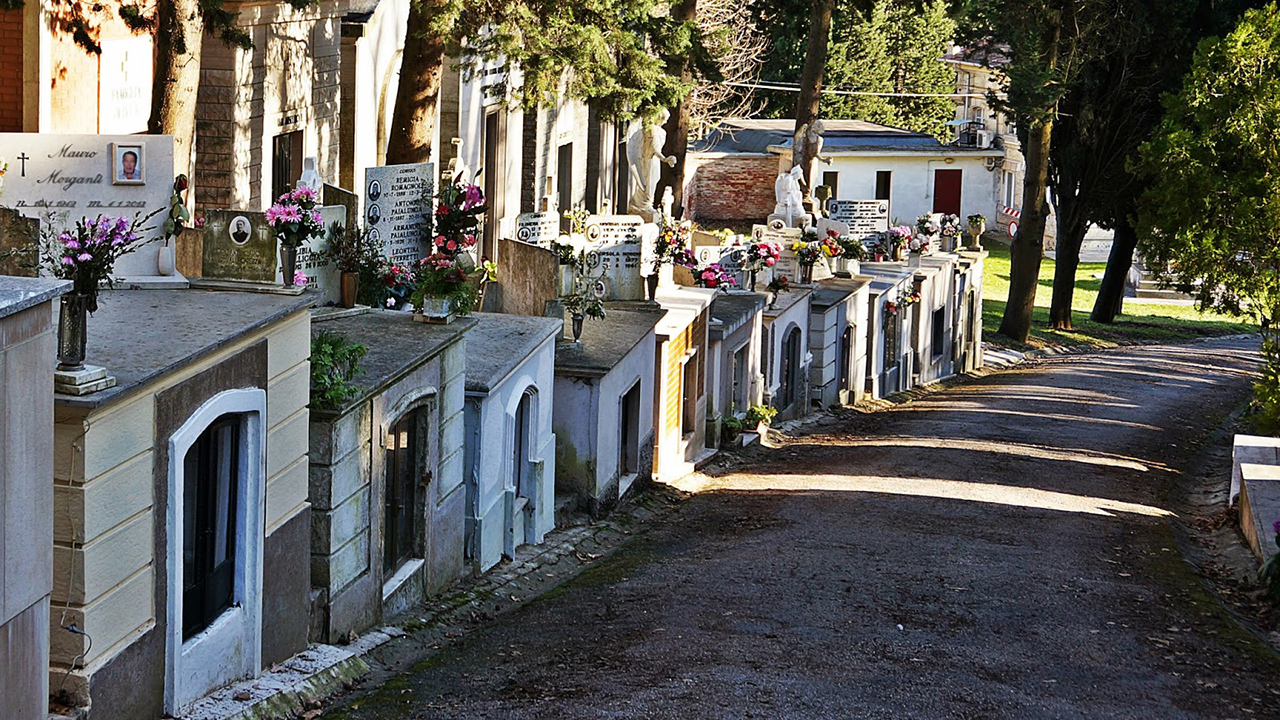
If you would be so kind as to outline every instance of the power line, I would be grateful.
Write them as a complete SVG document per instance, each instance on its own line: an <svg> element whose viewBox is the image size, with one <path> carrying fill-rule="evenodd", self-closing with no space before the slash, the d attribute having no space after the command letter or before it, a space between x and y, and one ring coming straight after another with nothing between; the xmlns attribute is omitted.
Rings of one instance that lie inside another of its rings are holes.
<svg viewBox="0 0 1280 720"><path fill-rule="evenodd" d="M987 98L988 94L966 93L893 93L831 89L822 89L821 94L860 96L891 97L926 98ZM737 82L723 82L722 85L754 89L798 92L800 88L799 84L793 84L762 82L755 83ZM995 97L1003 97L1000 93Z"/></svg>

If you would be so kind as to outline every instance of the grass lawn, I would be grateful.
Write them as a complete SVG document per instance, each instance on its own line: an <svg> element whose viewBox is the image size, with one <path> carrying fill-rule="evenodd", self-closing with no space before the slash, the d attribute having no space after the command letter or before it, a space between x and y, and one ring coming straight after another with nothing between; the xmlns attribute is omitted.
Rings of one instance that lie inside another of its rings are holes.
<svg viewBox="0 0 1280 720"><path fill-rule="evenodd" d="M1256 332L1256 327L1217 313L1201 313L1192 306L1143 303L1135 298L1125 298L1122 315L1111 325L1096 323L1089 319L1105 268L1105 263L1080 263L1077 270L1073 307L1073 331L1052 330L1048 325L1055 262L1047 257L1042 261L1032 327L1028 343L1019 344L997 333L1008 298L1010 270L1010 248L1006 245L988 241L984 246L990 253L984 267L984 340L992 344L1024 351L1049 346L1088 347L1109 347L1121 344L1190 340L1203 337Z"/></svg>

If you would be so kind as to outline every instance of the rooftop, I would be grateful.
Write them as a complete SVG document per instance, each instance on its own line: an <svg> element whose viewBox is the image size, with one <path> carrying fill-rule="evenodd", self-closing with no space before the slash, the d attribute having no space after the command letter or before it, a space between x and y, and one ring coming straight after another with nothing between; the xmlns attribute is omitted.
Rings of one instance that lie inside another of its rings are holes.
<svg viewBox="0 0 1280 720"><path fill-rule="evenodd" d="M672 285L658 287L655 297L656 301L666 313L655 330L660 334L670 337L681 333L706 310L717 295L721 294L718 290Z"/></svg>
<svg viewBox="0 0 1280 720"><path fill-rule="evenodd" d="M825 308L830 307L842 301L872 282L874 278L868 275L858 275L851 278L834 277L819 281L811 300L812 306L816 308Z"/></svg>
<svg viewBox="0 0 1280 720"><path fill-rule="evenodd" d="M359 361L360 372L351 381L361 389L358 394L331 412L339 414L368 398L411 372L455 342L476 325L476 321L468 317L460 318L449 324L435 324L416 322L411 313L392 311L375 310L364 314L340 316L333 319L313 318L312 329L313 337L322 331L332 331L366 347L369 352Z"/></svg>
<svg viewBox="0 0 1280 720"><path fill-rule="evenodd" d="M719 327L710 327L710 332L720 337L728 335L735 331L761 310L767 302L767 296L761 293L749 292L734 292L730 293L720 293L713 299L710 309L710 315L714 323L718 323Z"/></svg>
<svg viewBox="0 0 1280 720"><path fill-rule="evenodd" d="M255 293L188 290L123 290L102 292L98 311L89 318L87 337L87 363L104 366L117 381L115 387L84 396L54 395L59 404L91 408L101 407L145 384L214 353L238 339L305 309L316 300L312 292L298 296Z"/></svg>
<svg viewBox="0 0 1280 720"><path fill-rule="evenodd" d="M57 297L71 289L72 281L51 279L16 277L0 275L0 318L3 318Z"/></svg>
<svg viewBox="0 0 1280 720"><path fill-rule="evenodd" d="M860 120L842 119L823 119L823 154L910 152L958 154L990 153L992 151L944 145L932 135ZM762 154L789 151L794 141L794 119L734 119L725 120L705 137L694 142L691 149L695 152L752 153Z"/></svg>
<svg viewBox="0 0 1280 720"><path fill-rule="evenodd" d="M764 316L769 319L773 319L783 314L792 307L810 297L813 291L807 288L794 288L790 290L779 292L774 302L766 307L764 311Z"/></svg>
<svg viewBox="0 0 1280 720"><path fill-rule="evenodd" d="M658 323L665 314L665 310L655 305L636 303L606 303L606 317L602 319L588 318L584 320L581 341L577 343L559 343L556 349L556 374L583 375L597 377L606 375L629 353L646 338L652 336ZM569 327L570 320L565 318L565 328Z"/></svg>
<svg viewBox="0 0 1280 720"><path fill-rule="evenodd" d="M498 385L550 338L562 332L564 324L556 318L491 313L476 313L470 316L477 322L468 335L466 359L466 390L470 392L488 392Z"/></svg>

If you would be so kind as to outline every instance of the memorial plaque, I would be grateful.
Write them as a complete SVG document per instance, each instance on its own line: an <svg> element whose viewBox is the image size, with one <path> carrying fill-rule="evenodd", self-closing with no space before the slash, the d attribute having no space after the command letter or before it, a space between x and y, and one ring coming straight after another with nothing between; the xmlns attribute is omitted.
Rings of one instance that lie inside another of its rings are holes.
<svg viewBox="0 0 1280 720"><path fill-rule="evenodd" d="M764 241L776 243L781 249L781 255L773 270L774 276L785 276L789 281L796 282L799 276L797 259L791 249L791 245L804 239L802 229L783 227L779 228L766 225L754 225L752 235L753 239L758 242Z"/></svg>
<svg viewBox="0 0 1280 720"><path fill-rule="evenodd" d="M163 212L167 209L173 181L173 138L165 135L73 135L34 133L0 133L0 155L10 163L4 179L2 202L28 218L36 218L56 231L73 227L77 220L103 215L132 217L157 212L146 224L142 237L147 240L159 239L163 233ZM115 266L115 275L123 277L158 277L157 255L159 244L153 243L119 259Z"/></svg>
<svg viewBox="0 0 1280 720"><path fill-rule="evenodd" d="M848 224L850 237L862 239L889 230L889 200L829 200L828 211L831 220Z"/></svg>
<svg viewBox="0 0 1280 720"><path fill-rule="evenodd" d="M644 222L641 217L632 215L614 215L610 216L592 216L587 219L585 231L587 242L583 275L590 279L603 279L613 300L642 300L646 298L645 284L641 274L642 245L641 240L641 229Z"/></svg>
<svg viewBox="0 0 1280 720"><path fill-rule="evenodd" d="M719 246L722 242L722 238L718 235L698 230L691 231L691 244L693 248L709 246Z"/></svg>
<svg viewBox="0 0 1280 720"><path fill-rule="evenodd" d="M744 269L747 261L745 246L702 246L695 249L695 255L700 268L717 262L726 273L733 277L739 288L744 288L748 285L747 271Z"/></svg>
<svg viewBox="0 0 1280 720"><path fill-rule="evenodd" d="M201 276L205 278L273 284L283 281L277 276L278 254L274 233L266 221L264 213L236 210L205 210L205 219Z"/></svg>
<svg viewBox="0 0 1280 720"><path fill-rule="evenodd" d="M434 187L434 163L429 163L369 167L365 171L363 223L374 239L382 240L384 255L396 264L411 265L430 253Z"/></svg>
<svg viewBox="0 0 1280 720"><path fill-rule="evenodd" d="M325 206L344 206L346 210L344 221L344 226L348 223L358 223L359 213L359 198L357 194L340 187L327 183L323 185L321 202Z"/></svg>
<svg viewBox="0 0 1280 720"><path fill-rule="evenodd" d="M39 240L39 223L37 219L25 217L15 210L0 207L0 275L34 277L38 276Z"/></svg>
<svg viewBox="0 0 1280 720"><path fill-rule="evenodd" d="M322 236L311 238L299 248L297 259L297 268L307 276L306 288L320 293L319 303L336 302L340 301L340 275L335 264L330 260L323 258L321 254L328 246L329 235L335 223L342 229L346 227L346 207L338 206L322 206L320 210L325 232Z"/></svg>
<svg viewBox="0 0 1280 720"><path fill-rule="evenodd" d="M549 248L552 242L556 241L560 235L560 216L554 212L521 213L517 218L516 225L516 240L545 248Z"/></svg>

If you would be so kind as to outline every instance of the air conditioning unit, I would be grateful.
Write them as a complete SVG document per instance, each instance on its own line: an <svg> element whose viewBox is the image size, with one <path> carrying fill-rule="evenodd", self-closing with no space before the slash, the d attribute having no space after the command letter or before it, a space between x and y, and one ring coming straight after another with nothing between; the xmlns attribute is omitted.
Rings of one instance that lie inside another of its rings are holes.
<svg viewBox="0 0 1280 720"><path fill-rule="evenodd" d="M991 147L994 140L994 131L983 131L976 132L977 140L977 145L979 148L986 149Z"/></svg>

